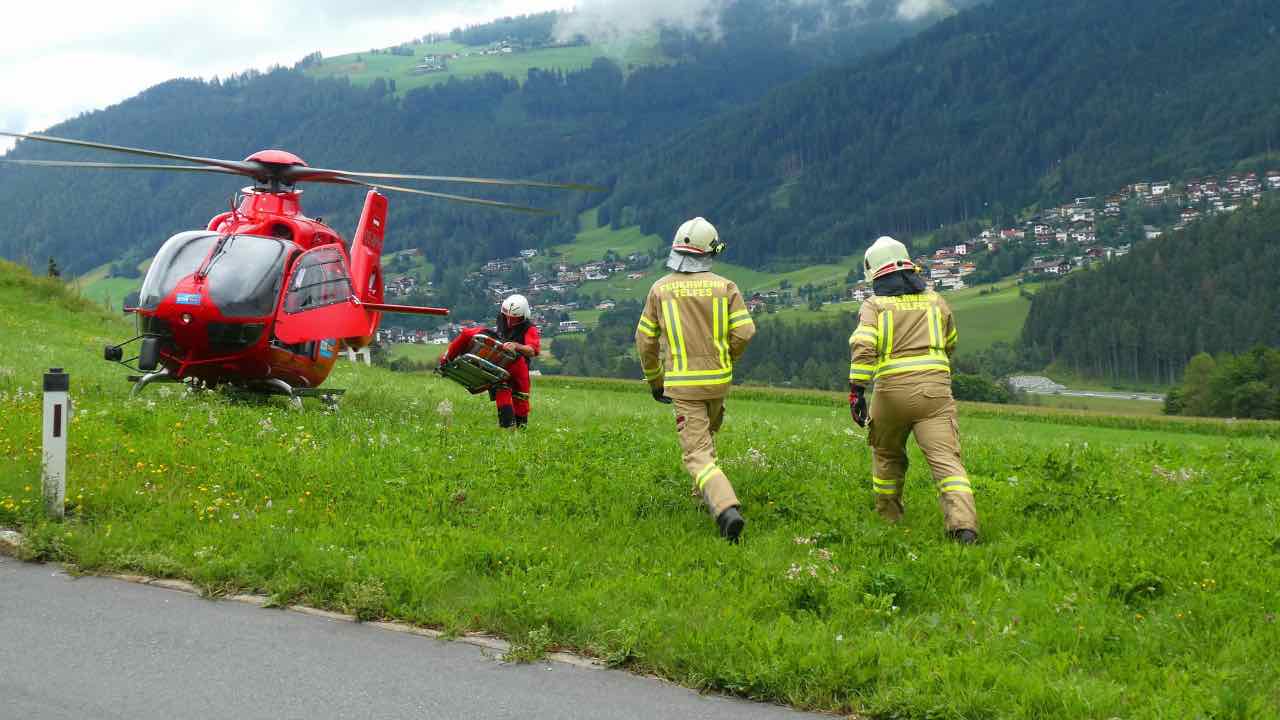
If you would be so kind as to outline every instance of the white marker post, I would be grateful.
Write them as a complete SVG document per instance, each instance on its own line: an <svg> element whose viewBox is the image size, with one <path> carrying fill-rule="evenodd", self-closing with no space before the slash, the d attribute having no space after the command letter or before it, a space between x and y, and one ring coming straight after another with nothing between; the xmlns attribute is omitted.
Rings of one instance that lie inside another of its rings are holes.
<svg viewBox="0 0 1280 720"><path fill-rule="evenodd" d="M70 419L69 376L60 368L52 368L43 378L44 399L43 414L43 454L42 487L46 513L49 517L62 518L64 514L66 475L67 432Z"/></svg>

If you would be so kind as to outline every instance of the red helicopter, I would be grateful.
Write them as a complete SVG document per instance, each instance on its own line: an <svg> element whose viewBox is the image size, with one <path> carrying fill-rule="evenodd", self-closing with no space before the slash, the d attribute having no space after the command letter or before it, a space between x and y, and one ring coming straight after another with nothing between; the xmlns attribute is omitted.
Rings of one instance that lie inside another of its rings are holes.
<svg viewBox="0 0 1280 720"><path fill-rule="evenodd" d="M209 388L226 385L260 393L285 395L299 402L304 397L319 397L331 403L344 391L319 388L331 372L341 348L361 349L373 341L383 312L447 316L447 309L385 304L381 259L388 203L379 190L417 194L452 201L535 214L550 214L543 210L506 203L385 184L386 179L597 191L586 185L460 177L343 171L309 167L300 157L281 150L264 150L238 162L39 135L0 132L4 136L188 163L184 165L0 159L2 163L26 166L214 173L249 176L256 182L202 230L182 232L166 241L150 264L139 294L138 307L127 309L138 316L138 337L104 349L104 358L143 374L129 377L135 394L154 382L186 383ZM322 221L302 215L298 185L306 182L370 187L351 245ZM138 342L137 356L125 359L125 347Z"/></svg>

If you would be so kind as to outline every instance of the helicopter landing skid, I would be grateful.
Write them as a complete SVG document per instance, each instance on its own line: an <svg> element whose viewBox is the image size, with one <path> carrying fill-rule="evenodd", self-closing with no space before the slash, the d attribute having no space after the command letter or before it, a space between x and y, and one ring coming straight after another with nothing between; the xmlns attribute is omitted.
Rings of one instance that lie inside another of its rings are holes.
<svg viewBox="0 0 1280 720"><path fill-rule="evenodd" d="M147 386L154 383L171 383L176 384L184 381L169 374L168 369L161 369L161 370L141 376L128 376L127 379L135 384L131 392L131 397L135 397Z"/></svg>
<svg viewBox="0 0 1280 720"><path fill-rule="evenodd" d="M281 380L272 378L266 381L265 388L272 394L284 395L289 398L296 408L300 406L304 398L318 398L330 408L336 407L339 400L345 393L345 389L296 388Z"/></svg>

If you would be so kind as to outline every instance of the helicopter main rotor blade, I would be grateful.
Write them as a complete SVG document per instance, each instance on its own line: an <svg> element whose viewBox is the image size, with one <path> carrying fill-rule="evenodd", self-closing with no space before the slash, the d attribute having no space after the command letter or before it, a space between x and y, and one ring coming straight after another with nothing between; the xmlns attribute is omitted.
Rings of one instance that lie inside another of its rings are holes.
<svg viewBox="0 0 1280 720"><path fill-rule="evenodd" d="M0 136L109 151L155 158L194 163L223 169L227 171L256 178L263 173L263 168L255 163L198 157L108 144L38 135L0 131Z"/></svg>
<svg viewBox="0 0 1280 720"><path fill-rule="evenodd" d="M605 188L586 184L470 177L460 176L442 176L350 171L305 167L291 167L284 170L282 175L292 182L321 181L325 177L339 177L375 180L401 180L424 181L518 187L604 192Z"/></svg>
<svg viewBox="0 0 1280 720"><path fill-rule="evenodd" d="M218 167L200 166L160 165L74 161L24 160L4 159L0 157L0 163L6 164L44 167L107 169L142 170L190 172L197 172L239 175L237 172Z"/></svg>
<svg viewBox="0 0 1280 720"><path fill-rule="evenodd" d="M502 202L477 198L422 190L391 185L368 183L345 177L334 177L324 180L313 180L313 182L322 182L336 184L361 186L379 190L384 190L415 194L462 203L515 211L535 215L556 215L554 211Z"/></svg>

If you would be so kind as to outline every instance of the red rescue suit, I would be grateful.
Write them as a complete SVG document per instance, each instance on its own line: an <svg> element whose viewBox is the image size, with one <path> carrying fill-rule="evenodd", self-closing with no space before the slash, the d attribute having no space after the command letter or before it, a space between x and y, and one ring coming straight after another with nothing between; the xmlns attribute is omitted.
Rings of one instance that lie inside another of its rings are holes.
<svg viewBox="0 0 1280 720"><path fill-rule="evenodd" d="M518 354L517 359L506 368L511 377L509 382L490 392L497 406L500 425L504 427L527 425L530 408L530 397L531 387L529 361L523 354ZM528 321L504 330L500 327L496 330L481 326L465 329L451 342L441 362L449 362L466 352L477 335L484 334L503 342L510 342L531 347L535 358L540 354L540 334L536 326Z"/></svg>

